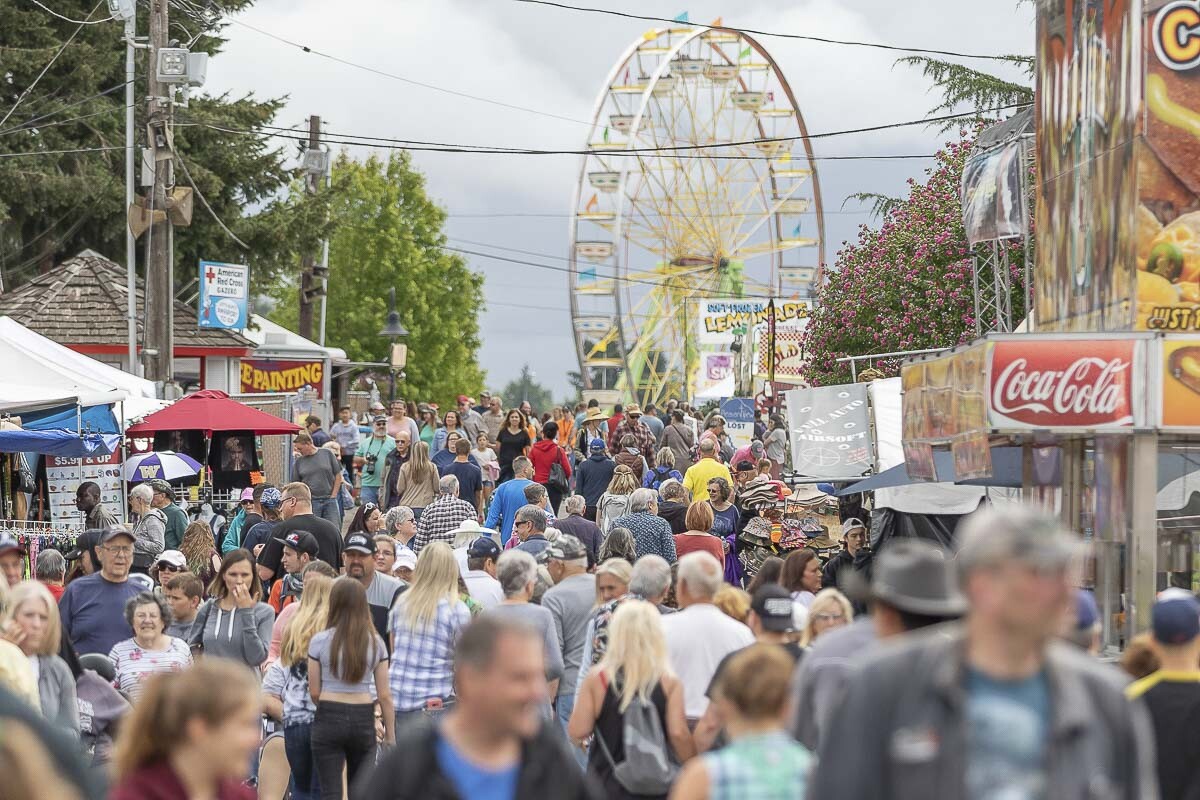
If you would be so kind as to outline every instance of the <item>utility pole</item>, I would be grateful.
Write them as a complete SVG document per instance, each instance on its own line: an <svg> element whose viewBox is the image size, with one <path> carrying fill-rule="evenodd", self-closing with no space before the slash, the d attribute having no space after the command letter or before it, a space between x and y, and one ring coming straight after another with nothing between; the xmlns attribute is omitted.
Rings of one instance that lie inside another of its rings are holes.
<svg viewBox="0 0 1200 800"><path fill-rule="evenodd" d="M299 292L298 334L310 341L313 337L313 307L315 298L324 293L324 287L313 269L316 263L315 253L305 253L302 259ZM318 168L323 155L320 150L320 116L314 115L309 118L309 132L308 151L305 156L306 190L309 195L317 194L319 184L324 175L324 170ZM309 154L321 154L315 156Z"/></svg>
<svg viewBox="0 0 1200 800"><path fill-rule="evenodd" d="M172 118L171 85L158 81L157 68L160 50L168 45L168 0L150 0L147 117L149 149L154 171L154 179L146 204L151 222L147 235L145 295L145 378L157 382L170 382L173 374L173 312L174 284L171 251L172 223L166 214L168 191L173 184ZM162 212L160 221L154 220Z"/></svg>

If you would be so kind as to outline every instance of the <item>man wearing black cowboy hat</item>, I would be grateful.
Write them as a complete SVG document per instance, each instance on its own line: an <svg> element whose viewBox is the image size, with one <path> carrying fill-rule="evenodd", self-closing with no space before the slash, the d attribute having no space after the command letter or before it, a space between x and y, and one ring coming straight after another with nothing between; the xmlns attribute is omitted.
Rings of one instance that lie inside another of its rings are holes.
<svg viewBox="0 0 1200 800"><path fill-rule="evenodd" d="M797 670L793 684L794 702L791 729L796 738L812 750L817 747L822 729L847 686L849 672L858 656L869 650L877 641L959 617L965 610L966 602L959 590L953 559L939 545L916 539L900 539L892 542L879 554L869 592L871 616L822 635ZM865 581L858 586L850 586L850 592L866 590Z"/></svg>

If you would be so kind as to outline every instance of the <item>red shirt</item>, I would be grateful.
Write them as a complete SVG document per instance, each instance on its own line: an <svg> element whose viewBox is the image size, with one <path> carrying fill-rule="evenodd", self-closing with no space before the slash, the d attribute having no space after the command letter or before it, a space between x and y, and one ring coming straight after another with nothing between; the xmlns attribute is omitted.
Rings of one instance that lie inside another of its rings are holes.
<svg viewBox="0 0 1200 800"><path fill-rule="evenodd" d="M607 424L608 432L610 437L624 418L624 412L615 414L607 420Z"/></svg>
<svg viewBox="0 0 1200 800"><path fill-rule="evenodd" d="M43 583L43 584L53 597L56 603L61 600L61 598L65 590L65 586L60 584L55 584Z"/></svg>
<svg viewBox="0 0 1200 800"><path fill-rule="evenodd" d="M571 476L571 468L564 452L555 441L545 439L538 442L531 447L528 456L534 468L533 482L544 484L548 481L551 467L556 462L560 463L564 470L567 477Z"/></svg>
<svg viewBox="0 0 1200 800"><path fill-rule="evenodd" d="M709 534L700 535L684 533L675 535L674 539L678 559L691 552L707 552L714 556L718 562L724 564L725 559L723 543L719 537Z"/></svg>
<svg viewBox="0 0 1200 800"><path fill-rule="evenodd" d="M159 762L139 768L115 785L108 796L109 800L178 800L186 797L186 792L180 780L168 762ZM256 796L253 790L233 780L225 780L218 786L217 800L253 800Z"/></svg>

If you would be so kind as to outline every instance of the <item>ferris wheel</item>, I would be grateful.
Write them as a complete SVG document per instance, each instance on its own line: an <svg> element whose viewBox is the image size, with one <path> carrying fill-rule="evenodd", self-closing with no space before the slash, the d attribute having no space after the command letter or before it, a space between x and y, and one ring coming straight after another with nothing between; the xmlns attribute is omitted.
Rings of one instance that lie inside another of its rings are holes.
<svg viewBox="0 0 1200 800"><path fill-rule="evenodd" d="M570 234L570 300L576 346L585 392L644 403L687 398L690 377L699 361L695 334L695 300L738 298L810 298L824 262L824 224L817 172L805 125L789 84L768 52L750 36L726 28L672 27L649 31L625 51L611 71L597 100L576 188Z"/></svg>

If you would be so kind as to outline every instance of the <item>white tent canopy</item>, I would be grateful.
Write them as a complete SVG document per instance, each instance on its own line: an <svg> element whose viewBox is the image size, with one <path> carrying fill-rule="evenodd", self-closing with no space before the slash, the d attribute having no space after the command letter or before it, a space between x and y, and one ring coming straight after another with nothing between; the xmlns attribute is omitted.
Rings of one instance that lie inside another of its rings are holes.
<svg viewBox="0 0 1200 800"><path fill-rule="evenodd" d="M0 384L0 411L36 410L75 403L87 406L115 403L130 397L151 399L155 397L154 384L74 351L34 332L4 315L0 320L0 375L7 376Z"/></svg>

